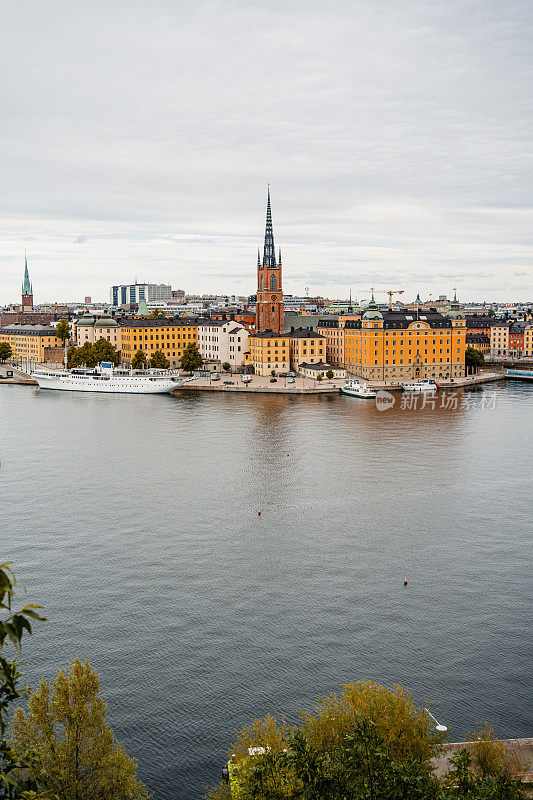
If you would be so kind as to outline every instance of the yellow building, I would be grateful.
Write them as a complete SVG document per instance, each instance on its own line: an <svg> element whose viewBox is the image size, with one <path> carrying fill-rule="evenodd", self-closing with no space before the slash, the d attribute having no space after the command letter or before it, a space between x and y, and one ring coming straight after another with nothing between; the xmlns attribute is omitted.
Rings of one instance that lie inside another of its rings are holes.
<svg viewBox="0 0 533 800"><path fill-rule="evenodd" d="M529 324L525 326L524 333L524 356L530 357L533 356L533 324Z"/></svg>
<svg viewBox="0 0 533 800"><path fill-rule="evenodd" d="M276 334L268 330L249 336L250 360L254 367L255 375L269 376L273 371L277 374L290 371L299 372L301 365L310 365L323 363L325 359L326 341L323 336L309 328L292 328L290 333Z"/></svg>
<svg viewBox="0 0 533 800"><path fill-rule="evenodd" d="M288 334L290 346L290 369L295 372L300 372L300 366L303 365L309 366L315 364L323 364L326 359L326 339L320 334L309 328L292 329Z"/></svg>
<svg viewBox="0 0 533 800"><path fill-rule="evenodd" d="M15 363L24 364L31 362L44 363L45 359L45 348L61 347L62 343L56 336L56 329L52 326L16 324L0 327L0 341L7 342L11 347L13 353L11 361Z"/></svg>
<svg viewBox="0 0 533 800"><path fill-rule="evenodd" d="M348 321L345 326L345 365L349 373L368 380L390 382L421 379L448 379L461 377L465 375L466 323L457 303L446 316L432 310L422 313L403 311L380 312L372 301L360 320Z"/></svg>
<svg viewBox="0 0 533 800"><path fill-rule="evenodd" d="M250 361L254 368L255 374L263 376L271 375L272 369L277 373L290 371L290 349L289 334L278 334L270 330L266 330L249 336L250 357Z"/></svg>
<svg viewBox="0 0 533 800"><path fill-rule="evenodd" d="M337 317L319 319L317 328L317 332L325 337L326 343L325 359L329 365L344 368L345 344L345 326L348 321L357 320L361 318L360 310L351 314L344 314Z"/></svg>
<svg viewBox="0 0 533 800"><path fill-rule="evenodd" d="M159 349L166 357L172 366L179 366L180 360L184 350L190 344L198 345L198 320L194 318L136 318L122 322L120 326L121 340L121 359L123 364L127 365L131 364L132 358L138 350L142 350L148 358Z"/></svg>
<svg viewBox="0 0 533 800"><path fill-rule="evenodd" d="M466 332L466 348L470 347L478 350L485 355L490 353L490 337L485 334L481 333L472 333Z"/></svg>

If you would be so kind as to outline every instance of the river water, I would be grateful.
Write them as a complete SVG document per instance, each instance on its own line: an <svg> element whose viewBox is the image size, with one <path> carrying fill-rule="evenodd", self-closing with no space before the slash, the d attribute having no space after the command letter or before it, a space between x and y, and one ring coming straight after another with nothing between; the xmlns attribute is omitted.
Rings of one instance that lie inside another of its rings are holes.
<svg viewBox="0 0 533 800"><path fill-rule="evenodd" d="M31 601L44 603L50 622L39 625L23 649L30 680L48 676L77 656L88 659L100 674L111 725L128 752L138 758L140 775L159 800L195 800L206 785L216 783L234 729L268 712L295 720L297 710L311 707L316 696L337 690L342 683L362 679L405 684L420 705L432 700L435 715L450 728L451 740L458 740L480 720L493 722L500 736L532 736L530 579L531 565L533 386L510 382L444 395L449 407L402 408L399 395L393 408L379 412L372 402L346 397L296 397L190 393L177 396L95 395L0 386L1 506L0 559L13 561Z"/></svg>

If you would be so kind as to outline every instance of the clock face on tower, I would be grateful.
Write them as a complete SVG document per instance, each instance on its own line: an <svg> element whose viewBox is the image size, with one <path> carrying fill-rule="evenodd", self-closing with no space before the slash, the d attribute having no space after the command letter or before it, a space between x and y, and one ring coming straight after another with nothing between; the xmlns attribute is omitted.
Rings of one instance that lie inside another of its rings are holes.
<svg viewBox="0 0 533 800"><path fill-rule="evenodd" d="M276 296L277 295L272 295L271 297L272 301L275 301L277 299Z"/></svg>

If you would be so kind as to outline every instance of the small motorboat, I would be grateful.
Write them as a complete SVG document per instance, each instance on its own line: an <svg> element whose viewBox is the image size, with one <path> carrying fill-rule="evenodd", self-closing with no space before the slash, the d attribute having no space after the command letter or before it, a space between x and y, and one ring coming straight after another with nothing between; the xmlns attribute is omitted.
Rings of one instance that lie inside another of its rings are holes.
<svg viewBox="0 0 533 800"><path fill-rule="evenodd" d="M436 392L438 389L438 384L433 380L429 379L426 379L412 383L407 383L402 385L403 391L410 392Z"/></svg>
<svg viewBox="0 0 533 800"><path fill-rule="evenodd" d="M366 383L361 383L357 380L349 380L341 388L341 393L360 398L368 399L376 397L376 392L368 387Z"/></svg>

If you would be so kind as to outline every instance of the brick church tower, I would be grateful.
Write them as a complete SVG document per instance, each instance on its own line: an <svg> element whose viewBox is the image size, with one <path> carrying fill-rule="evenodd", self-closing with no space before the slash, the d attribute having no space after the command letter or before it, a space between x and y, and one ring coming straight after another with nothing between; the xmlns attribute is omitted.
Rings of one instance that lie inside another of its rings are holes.
<svg viewBox="0 0 533 800"><path fill-rule="evenodd" d="M27 257L25 255L25 266L24 281L22 285L22 311L29 311L33 310L33 289L29 277L27 261Z"/></svg>
<svg viewBox="0 0 533 800"><path fill-rule="evenodd" d="M282 286L282 272L281 251L279 251L278 264L276 260L271 211L270 192L268 188L265 237L263 257L262 262L259 249L258 251L257 274L258 278L257 289L256 318L256 330L260 332L266 330L271 330L275 333L284 333L284 310Z"/></svg>

